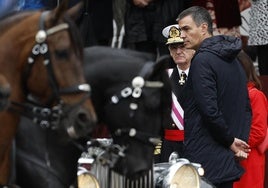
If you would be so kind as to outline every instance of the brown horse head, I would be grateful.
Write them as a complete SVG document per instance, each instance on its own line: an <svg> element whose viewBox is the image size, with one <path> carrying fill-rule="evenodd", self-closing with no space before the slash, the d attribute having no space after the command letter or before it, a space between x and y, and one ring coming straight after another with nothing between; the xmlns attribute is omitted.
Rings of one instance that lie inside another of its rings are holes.
<svg viewBox="0 0 268 188"><path fill-rule="evenodd" d="M77 138L88 135L96 125L96 115L89 96L90 92L90 86L86 83L82 69L83 55L82 47L78 32L72 19L79 13L80 7L80 3L71 9L67 9L67 1L63 1L61 5L54 10L50 11L46 11L22 12L4 19L0 24L0 52L1 56L0 63L1 68L0 73L5 77L11 88L11 93L9 99L10 103L7 110L0 112L0 118L1 122L0 129L0 185L7 184L9 175L10 154L11 144L15 134L20 115L23 115L31 119L39 125L45 128L60 130L62 134L73 138Z"/></svg>

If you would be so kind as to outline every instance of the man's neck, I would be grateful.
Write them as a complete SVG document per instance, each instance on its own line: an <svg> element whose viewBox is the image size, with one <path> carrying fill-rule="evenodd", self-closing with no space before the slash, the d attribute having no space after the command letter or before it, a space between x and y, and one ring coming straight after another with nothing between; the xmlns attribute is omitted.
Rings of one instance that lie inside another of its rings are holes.
<svg viewBox="0 0 268 188"><path fill-rule="evenodd" d="M177 68L183 71L187 70L188 68L189 70L189 64L186 64L182 65L177 65Z"/></svg>

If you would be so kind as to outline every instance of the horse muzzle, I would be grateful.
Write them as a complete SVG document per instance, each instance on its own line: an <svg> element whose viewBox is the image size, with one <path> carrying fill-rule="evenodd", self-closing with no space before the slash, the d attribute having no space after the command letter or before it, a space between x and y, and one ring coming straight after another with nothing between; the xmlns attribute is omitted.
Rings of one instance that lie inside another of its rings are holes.
<svg viewBox="0 0 268 188"><path fill-rule="evenodd" d="M94 130L97 125L96 122L96 118L91 116L90 112L87 110L81 107L80 108L70 111L67 116L64 117L62 121L63 124L69 137L74 139L79 138L86 137Z"/></svg>

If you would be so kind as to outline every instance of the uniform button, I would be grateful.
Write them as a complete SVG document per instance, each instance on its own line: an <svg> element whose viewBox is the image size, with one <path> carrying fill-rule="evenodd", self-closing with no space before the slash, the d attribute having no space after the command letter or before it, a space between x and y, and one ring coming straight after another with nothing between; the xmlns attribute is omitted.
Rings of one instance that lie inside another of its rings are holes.
<svg viewBox="0 0 268 188"><path fill-rule="evenodd" d="M173 122L172 125L172 127L175 127L176 126Z"/></svg>

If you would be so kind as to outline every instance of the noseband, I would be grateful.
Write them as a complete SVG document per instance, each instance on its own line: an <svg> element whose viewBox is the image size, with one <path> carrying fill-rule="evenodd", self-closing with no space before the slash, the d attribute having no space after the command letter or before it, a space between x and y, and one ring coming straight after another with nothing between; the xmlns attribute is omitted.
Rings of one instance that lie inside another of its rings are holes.
<svg viewBox="0 0 268 188"><path fill-rule="evenodd" d="M60 95L72 94L77 93L86 93L85 97L84 97L76 104L71 107L74 108L78 106L84 102L88 97L90 93L91 89L89 85L85 83L73 86L66 88L60 88L58 86L50 59L49 48L46 40L48 36L58 32L60 32L69 28L69 24L65 23L60 24L46 30L45 29L45 19L49 12L50 11L46 11L41 13L39 24L39 30L34 38L36 43L32 49L31 54L28 58L28 65L25 72L24 79L24 88L26 92L28 103L21 103L12 101L9 109L20 113L20 114L32 119L33 122L38 124L44 128L56 128L56 126L59 122L61 117L64 113L62 108L64 103L61 99ZM49 104L46 106L52 105L53 100L57 102L57 105L50 108L43 105L32 95L28 91L26 84L32 68L35 62L35 58L40 55L44 57L43 63L47 70L50 85L52 89L52 95Z"/></svg>

